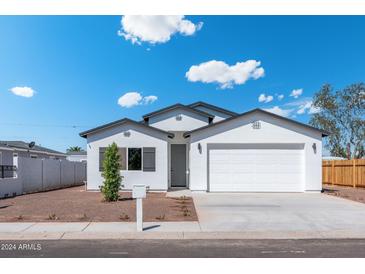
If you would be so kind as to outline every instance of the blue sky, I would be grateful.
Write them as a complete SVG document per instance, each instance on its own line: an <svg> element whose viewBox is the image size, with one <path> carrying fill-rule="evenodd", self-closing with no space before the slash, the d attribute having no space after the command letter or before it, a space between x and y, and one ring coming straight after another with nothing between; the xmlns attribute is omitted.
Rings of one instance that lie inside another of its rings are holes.
<svg viewBox="0 0 365 274"><path fill-rule="evenodd" d="M77 134L84 130L125 117L139 119L144 114L175 103L189 103L202 100L238 112L243 112L257 107L279 111L291 118L308 123L311 96L325 83L331 83L338 89L352 83L363 81L365 58L364 50L365 40L363 33L365 25L365 17L335 16L312 17L308 16L187 16L171 23L165 30L162 22L147 22L146 28L134 19L127 21L122 25L120 16L1 16L0 21L0 129L0 140L14 140L35 141L39 144L62 151L71 146L77 145L85 147L86 141ZM118 104L119 98L128 92L137 92L141 98L133 98L139 104L127 108ZM30 97L16 95L17 91L26 92L22 87L27 87L36 92ZM247 60L256 60L256 67L249 68ZM223 81L217 73L217 69L226 73ZM289 96L296 89L299 96ZM255 77L255 69L264 69L258 73ZM190 78L185 76L191 70ZM278 95L285 95L281 101ZM245 79L245 69L249 71ZM124 35L118 35L119 29ZM147 96L152 100L143 100Z"/></svg>

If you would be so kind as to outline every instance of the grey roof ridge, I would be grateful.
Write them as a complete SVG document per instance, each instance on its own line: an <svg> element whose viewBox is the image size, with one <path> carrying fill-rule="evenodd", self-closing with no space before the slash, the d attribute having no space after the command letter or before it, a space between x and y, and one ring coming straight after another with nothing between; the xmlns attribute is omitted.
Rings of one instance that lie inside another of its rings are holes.
<svg viewBox="0 0 365 274"><path fill-rule="evenodd" d="M50 155L60 155L65 156L66 154L62 152L47 148L36 144L34 147L28 147L29 143L22 141L16 140L18 141L0 141L0 147L2 147L4 149L8 148L9 149L15 149L23 151L28 151L36 153L40 153Z"/></svg>
<svg viewBox="0 0 365 274"><path fill-rule="evenodd" d="M236 116L240 114L237 113L223 108L204 102L205 101L199 101L192 103L186 106L193 108L200 105L204 107L208 108L224 113L232 116Z"/></svg>
<svg viewBox="0 0 365 274"><path fill-rule="evenodd" d="M170 132L165 131L139 122L128 118L123 118L118 120L99 126L94 128L80 133L79 134L81 137L86 138L88 134L96 132L111 127L125 123L129 122L133 124L148 128L155 130L161 133L167 134L169 136L167 137L173 138L174 136L174 134Z"/></svg>
<svg viewBox="0 0 365 274"><path fill-rule="evenodd" d="M242 113L236 116L233 116L224 120L201 127L190 131L185 132L183 135L185 138L191 135L191 133L195 133L195 132L216 126L230 121L250 114L258 111L286 121L315 130L319 131L322 133L322 137L326 137L326 136L330 135L330 133L326 131L317 128L285 117L266 111L259 108L255 108L255 109Z"/></svg>
<svg viewBox="0 0 365 274"><path fill-rule="evenodd" d="M172 110L179 107L182 108L192 111L201 115L205 116L209 118L214 118L215 116L206 112L192 108L187 105L184 105L180 103L177 103L161 109L149 113L142 116L144 120L145 120L153 116L157 115L161 113L168 112L166 111Z"/></svg>

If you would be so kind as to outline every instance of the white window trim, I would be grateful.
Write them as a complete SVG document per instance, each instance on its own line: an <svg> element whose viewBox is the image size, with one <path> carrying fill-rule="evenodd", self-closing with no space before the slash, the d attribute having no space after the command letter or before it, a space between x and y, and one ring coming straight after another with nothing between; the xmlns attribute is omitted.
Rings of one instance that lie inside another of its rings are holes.
<svg viewBox="0 0 365 274"><path fill-rule="evenodd" d="M17 152L14 152L13 155L13 166L16 166L16 170L13 174L14 178L18 178L18 169L19 161L18 163L19 156ZM14 158L18 158L16 160L16 163L14 162Z"/></svg>
<svg viewBox="0 0 365 274"><path fill-rule="evenodd" d="M128 169L128 147L118 147L118 149L121 148L126 148L126 154L125 152L126 162L126 169L122 169L121 167L120 171L127 171ZM85 161L86 163L86 160Z"/></svg>
<svg viewBox="0 0 365 274"><path fill-rule="evenodd" d="M143 147L133 146L129 147L125 146L119 148L126 148L126 169L121 169L120 171L137 172L144 172L143 169ZM139 170L130 170L129 167L129 154L128 152L129 148L134 148L141 149L141 169ZM102 173L102 171L98 171L101 173ZM85 162L87 162L86 159ZM100 150L100 147L99 148ZM157 163L156 164L157 166Z"/></svg>

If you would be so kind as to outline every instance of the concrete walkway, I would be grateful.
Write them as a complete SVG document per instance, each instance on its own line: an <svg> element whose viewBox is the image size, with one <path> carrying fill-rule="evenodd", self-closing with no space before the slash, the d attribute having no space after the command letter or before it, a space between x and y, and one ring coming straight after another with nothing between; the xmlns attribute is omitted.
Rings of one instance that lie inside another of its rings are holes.
<svg viewBox="0 0 365 274"><path fill-rule="evenodd" d="M242 231L256 233L259 231L275 232L296 232L309 234L324 233L331 235L337 231L343 231L346 236L357 235L359 231L365 231L365 204L345 199L318 193L233 193L229 194L225 193L203 193L199 194L193 194L194 203L202 231L213 232L240 232Z"/></svg>
<svg viewBox="0 0 365 274"><path fill-rule="evenodd" d="M101 223L86 222L72 223L49 222L47 223L0 223L0 240L43 240L47 239L51 240L64 239L319 239L340 238L344 239L355 238L365 238L365 230L305 230L298 231L288 230L271 230L265 231L261 230L253 231L210 231L202 230L198 222L150 222L144 223L144 232L136 232L136 224L119 222Z"/></svg>
<svg viewBox="0 0 365 274"><path fill-rule="evenodd" d="M365 238L365 204L321 194L296 193L257 193L215 194L210 193L206 194L192 194L200 222L144 222L144 232L136 232L136 224L131 222L76 222L64 223L60 222L36 223L19 222L15 223L0 223L0 240L33 239L310 239L321 239L336 238L340 239Z"/></svg>

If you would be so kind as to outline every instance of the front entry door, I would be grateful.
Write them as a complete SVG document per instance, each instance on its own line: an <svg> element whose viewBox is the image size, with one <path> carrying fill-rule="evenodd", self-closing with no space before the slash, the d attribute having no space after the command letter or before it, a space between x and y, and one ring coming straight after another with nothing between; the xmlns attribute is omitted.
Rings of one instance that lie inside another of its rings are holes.
<svg viewBox="0 0 365 274"><path fill-rule="evenodd" d="M184 144L171 144L171 187L186 187L186 145Z"/></svg>

